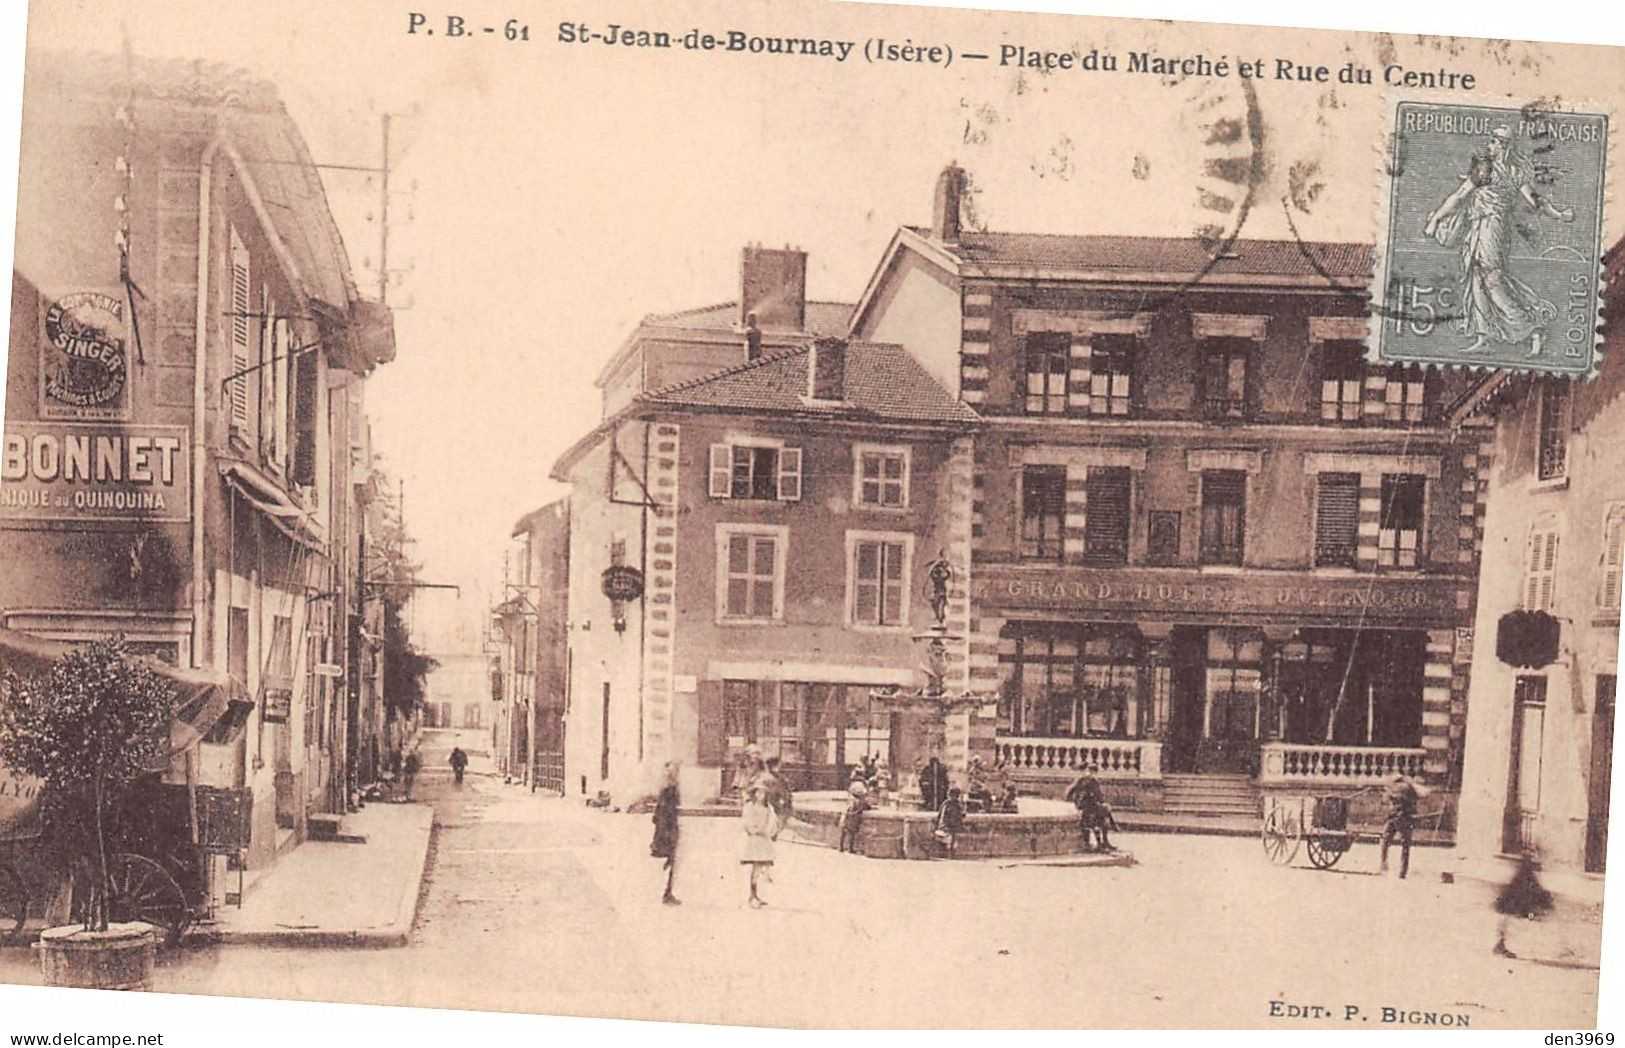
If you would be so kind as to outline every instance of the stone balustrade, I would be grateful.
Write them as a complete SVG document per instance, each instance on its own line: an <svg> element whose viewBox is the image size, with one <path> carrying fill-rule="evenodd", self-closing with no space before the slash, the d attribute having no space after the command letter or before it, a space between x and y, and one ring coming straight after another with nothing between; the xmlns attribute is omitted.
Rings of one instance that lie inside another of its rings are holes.
<svg viewBox="0 0 1625 1048"><path fill-rule="evenodd" d="M1398 773L1413 777L1422 776L1426 751L1421 748L1372 747L1299 744L1271 742L1260 747L1260 783L1315 783L1361 785L1381 783Z"/></svg>
<svg viewBox="0 0 1625 1048"><path fill-rule="evenodd" d="M1014 773L1024 771L1079 774L1086 769L1103 779L1161 780L1161 743L1153 740L1088 738L1021 737L1010 736L997 739L995 745L996 754Z"/></svg>

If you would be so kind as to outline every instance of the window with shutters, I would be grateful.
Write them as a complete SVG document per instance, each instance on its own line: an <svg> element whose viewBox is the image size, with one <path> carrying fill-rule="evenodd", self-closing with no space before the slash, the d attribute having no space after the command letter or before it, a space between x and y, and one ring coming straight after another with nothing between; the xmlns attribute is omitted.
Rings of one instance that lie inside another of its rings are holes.
<svg viewBox="0 0 1625 1048"><path fill-rule="evenodd" d="M908 448L858 445L854 449L855 470L854 497L857 504L868 507L898 509L907 508L910 465Z"/></svg>
<svg viewBox="0 0 1625 1048"><path fill-rule="evenodd" d="M1321 473L1318 478L1314 561L1315 567L1338 567L1351 568L1356 566L1360 477L1357 473Z"/></svg>
<svg viewBox="0 0 1625 1048"><path fill-rule="evenodd" d="M1202 564L1239 565L1243 562L1245 526L1246 473L1238 470L1205 470L1202 477L1202 515L1200 543L1200 558Z"/></svg>
<svg viewBox="0 0 1625 1048"><path fill-rule="evenodd" d="M1067 413L1071 339L1068 333L1036 332L1025 336L1025 409L1027 414L1046 415L1059 415Z"/></svg>
<svg viewBox="0 0 1625 1048"><path fill-rule="evenodd" d="M1339 340L1323 342L1321 352L1321 381L1320 418L1327 421L1358 421L1362 416L1364 366L1361 343Z"/></svg>
<svg viewBox="0 0 1625 1048"><path fill-rule="evenodd" d="M1609 507L1605 517L1603 532L1602 572L1598 590L1598 606L1601 616L1616 622L1620 619L1622 594L1622 565L1625 561L1625 503L1615 503Z"/></svg>
<svg viewBox="0 0 1625 1048"><path fill-rule="evenodd" d="M709 469L709 494L714 498L793 501L801 498L802 472L802 452L800 448L749 444L714 444L710 446Z"/></svg>
<svg viewBox="0 0 1625 1048"><path fill-rule="evenodd" d="M1382 478L1378 544L1378 565L1384 567L1412 568L1419 564L1425 501L1425 476L1410 474L1388 474Z"/></svg>
<svg viewBox="0 0 1625 1048"><path fill-rule="evenodd" d="M1237 419L1245 417L1247 410L1247 382L1248 356L1252 342L1242 339L1221 338L1206 340L1202 368L1202 391L1204 411L1209 419Z"/></svg>
<svg viewBox="0 0 1625 1048"><path fill-rule="evenodd" d="M907 619L913 536L855 532L849 532L847 538L848 550L848 582L850 621L855 626L883 627L906 625Z"/></svg>
<svg viewBox="0 0 1625 1048"><path fill-rule="evenodd" d="M293 405L293 443L291 455L291 479L296 483L313 487L316 483L317 464L318 386L320 379L317 352L302 353L296 358Z"/></svg>
<svg viewBox="0 0 1625 1048"><path fill-rule="evenodd" d="M732 525L720 525L717 532L718 562L716 575L718 582L718 619L727 622L765 622L781 620L783 616L784 586L788 533L787 528Z"/></svg>
<svg viewBox="0 0 1625 1048"><path fill-rule="evenodd" d="M1556 568L1560 539L1555 527L1548 526L1543 528L1538 527L1531 531L1523 592L1523 610L1550 612L1554 606L1556 578Z"/></svg>
<svg viewBox="0 0 1625 1048"><path fill-rule="evenodd" d="M1389 422L1415 423L1426 420L1427 410L1425 373L1419 365L1394 365L1387 370L1385 390L1385 420Z"/></svg>
<svg viewBox="0 0 1625 1048"><path fill-rule="evenodd" d="M1123 564L1127 562L1130 525L1131 470L1124 467L1091 467L1088 472L1086 487L1085 534L1085 560L1097 564Z"/></svg>
<svg viewBox="0 0 1625 1048"><path fill-rule="evenodd" d="M1028 466L1023 469L1021 483L1021 523L1020 552L1022 557L1059 560L1062 556L1065 506L1066 470L1061 466Z"/></svg>
<svg viewBox="0 0 1625 1048"><path fill-rule="evenodd" d="M1542 481L1559 479L1567 476L1567 438L1570 425L1570 379L1548 378L1540 385L1538 476Z"/></svg>
<svg viewBox="0 0 1625 1048"><path fill-rule="evenodd" d="M234 228L229 230L229 326L231 354L227 393L229 397L231 432L246 437L248 428L251 382L255 379L251 370L254 353L250 263L248 251Z"/></svg>
<svg viewBox="0 0 1625 1048"><path fill-rule="evenodd" d="M1092 341L1090 364L1090 411L1091 415L1126 416L1131 415L1131 375L1136 338L1125 335L1096 335Z"/></svg>

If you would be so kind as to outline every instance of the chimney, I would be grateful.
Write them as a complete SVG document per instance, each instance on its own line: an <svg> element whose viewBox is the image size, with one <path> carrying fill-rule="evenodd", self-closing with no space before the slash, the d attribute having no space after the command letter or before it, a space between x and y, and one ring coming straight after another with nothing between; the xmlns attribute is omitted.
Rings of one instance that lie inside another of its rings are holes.
<svg viewBox="0 0 1625 1048"><path fill-rule="evenodd" d="M845 383L848 345L844 340L835 338L816 339L810 348L808 359L809 385L808 400L837 402L845 400Z"/></svg>
<svg viewBox="0 0 1625 1048"><path fill-rule="evenodd" d="M761 332L755 312L749 312L745 314L744 327L744 333L746 349L746 361L756 361L761 357L762 339Z"/></svg>
<svg viewBox="0 0 1625 1048"><path fill-rule="evenodd" d="M741 272L740 315L743 320L753 313L760 328L799 331L805 330L805 304L806 253L794 248L772 249L753 245L745 248L742 255Z"/></svg>
<svg viewBox="0 0 1625 1048"><path fill-rule="evenodd" d="M947 244L955 244L959 241L961 229L961 208L965 185L965 171L952 161L939 175L934 198L932 233L938 239Z"/></svg>

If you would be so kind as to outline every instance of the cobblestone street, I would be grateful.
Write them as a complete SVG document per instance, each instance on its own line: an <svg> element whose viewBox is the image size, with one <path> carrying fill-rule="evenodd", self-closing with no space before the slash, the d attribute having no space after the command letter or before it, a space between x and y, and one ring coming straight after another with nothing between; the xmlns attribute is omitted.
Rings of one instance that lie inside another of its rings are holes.
<svg viewBox="0 0 1625 1048"><path fill-rule="evenodd" d="M735 819L684 819L678 909L660 906L661 872L647 854L649 818L605 813L501 783L480 751L461 790L444 769L450 734L429 732L419 795L437 809L437 830L412 943L401 949L188 948L161 961L157 989L181 992L756 1024L1005 1025L1343 1025L1346 1006L1360 1009L1353 1023L1381 1024L1384 1008L1467 1016L1472 1026L1588 1027L1595 1019L1597 926L1571 909L1514 931L1519 960L1493 958L1494 919L1485 885L1439 883L1445 850L1418 849L1409 881L1376 877L1376 848L1358 847L1335 872L1269 866L1254 839L1126 834L1121 841L1139 860L1133 868L1079 868L963 862L884 862L783 842L765 910L748 910ZM0 952L0 979L40 981L28 950ZM1325 1008L1331 1019L1269 1019L1273 1002ZM1339 990L1356 970L1369 990L1353 1000ZM1529 1010L1513 1014L1501 1007L1516 998Z"/></svg>

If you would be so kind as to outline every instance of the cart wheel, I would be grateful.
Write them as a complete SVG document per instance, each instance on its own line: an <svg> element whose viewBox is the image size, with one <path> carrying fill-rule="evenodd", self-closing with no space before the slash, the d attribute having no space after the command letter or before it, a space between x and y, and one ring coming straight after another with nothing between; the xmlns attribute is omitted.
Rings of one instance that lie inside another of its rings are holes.
<svg viewBox="0 0 1625 1048"><path fill-rule="evenodd" d="M178 944L191 920L191 912L183 890L170 874L154 861L141 855L123 853L113 856L109 864L110 883L109 918L115 922L142 921L158 927L160 946L171 947Z"/></svg>
<svg viewBox="0 0 1625 1048"><path fill-rule="evenodd" d="M1315 835L1308 838L1308 856L1312 864L1318 869L1328 869L1335 866L1349 846L1348 838L1336 835L1324 836Z"/></svg>
<svg viewBox="0 0 1625 1048"><path fill-rule="evenodd" d="M1283 866L1290 865L1298 852L1302 828L1279 807L1272 807L1266 815L1262 832L1263 845L1267 856L1272 863Z"/></svg>
<svg viewBox="0 0 1625 1048"><path fill-rule="evenodd" d="M6 866L0 866L0 945L11 945L22 941L22 931L27 916L29 900L25 883L15 870Z"/></svg>

